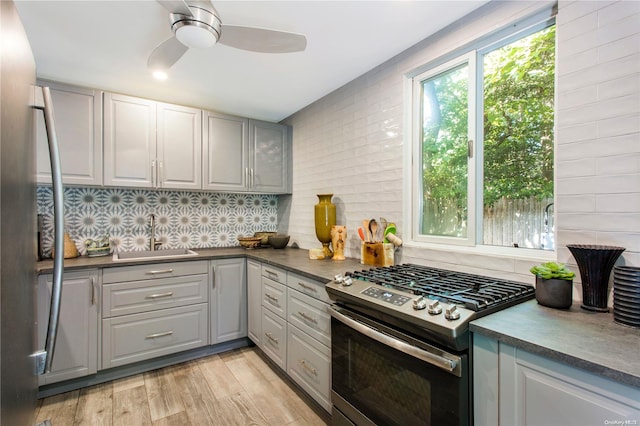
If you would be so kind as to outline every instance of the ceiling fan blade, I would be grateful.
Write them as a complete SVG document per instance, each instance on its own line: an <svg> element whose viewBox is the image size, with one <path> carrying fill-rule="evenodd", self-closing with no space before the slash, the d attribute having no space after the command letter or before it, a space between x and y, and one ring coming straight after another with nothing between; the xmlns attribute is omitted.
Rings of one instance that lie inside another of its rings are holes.
<svg viewBox="0 0 640 426"><path fill-rule="evenodd" d="M240 49L264 53L287 53L303 51L305 50L307 43L306 37L301 34L251 27L228 25L222 25L220 37L218 41L221 44Z"/></svg>
<svg viewBox="0 0 640 426"><path fill-rule="evenodd" d="M157 2L161 4L165 9L172 13L180 14L188 16L192 16L192 13L186 3L182 0L157 0Z"/></svg>
<svg viewBox="0 0 640 426"><path fill-rule="evenodd" d="M188 49L188 47L183 44L174 37L171 37L163 42L155 48L149 57L147 64L149 68L154 69L167 70L181 58Z"/></svg>

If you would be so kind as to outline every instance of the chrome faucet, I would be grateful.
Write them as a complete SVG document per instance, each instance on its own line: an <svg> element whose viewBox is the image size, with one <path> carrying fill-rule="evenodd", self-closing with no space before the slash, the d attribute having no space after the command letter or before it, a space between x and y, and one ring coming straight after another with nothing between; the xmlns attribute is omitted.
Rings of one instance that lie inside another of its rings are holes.
<svg viewBox="0 0 640 426"><path fill-rule="evenodd" d="M151 251L155 251L157 246L161 245L163 243L159 242L156 242L156 230L155 215L151 213L150 218L151 223L150 240L150 249Z"/></svg>

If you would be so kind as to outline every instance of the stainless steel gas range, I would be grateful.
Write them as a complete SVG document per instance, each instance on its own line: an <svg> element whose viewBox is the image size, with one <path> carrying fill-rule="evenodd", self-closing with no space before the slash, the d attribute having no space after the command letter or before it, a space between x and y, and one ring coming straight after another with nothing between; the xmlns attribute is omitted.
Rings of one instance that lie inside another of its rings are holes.
<svg viewBox="0 0 640 426"><path fill-rule="evenodd" d="M329 309L332 319L332 388L333 418L335 424L472 425L471 392L471 361L469 321L535 297L532 285L510 281L410 264L398 265L344 273L325 286L334 303Z"/></svg>

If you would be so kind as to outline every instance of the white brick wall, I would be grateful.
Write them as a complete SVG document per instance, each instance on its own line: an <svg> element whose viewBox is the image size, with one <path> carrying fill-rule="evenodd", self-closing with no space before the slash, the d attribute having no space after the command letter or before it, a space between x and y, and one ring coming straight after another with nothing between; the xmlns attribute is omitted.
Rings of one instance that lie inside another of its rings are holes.
<svg viewBox="0 0 640 426"><path fill-rule="evenodd" d="M577 270L572 256L564 246L570 243L621 245L628 248L620 262L640 267L640 2L560 1L557 19L557 149L556 154L558 258ZM313 211L317 193L333 193L338 213L337 222L348 227L347 255L359 258L359 242L356 232L362 218L382 216L397 223L402 234L403 147L406 137L403 133L403 77L405 73L464 44L529 14L542 6L542 2L491 2L459 23L422 42L302 110L285 120L293 129L293 195L280 199L280 230L288 232L303 249L320 246L314 234ZM527 281L533 280L527 269L538 260L451 251L402 248L399 260Z"/></svg>

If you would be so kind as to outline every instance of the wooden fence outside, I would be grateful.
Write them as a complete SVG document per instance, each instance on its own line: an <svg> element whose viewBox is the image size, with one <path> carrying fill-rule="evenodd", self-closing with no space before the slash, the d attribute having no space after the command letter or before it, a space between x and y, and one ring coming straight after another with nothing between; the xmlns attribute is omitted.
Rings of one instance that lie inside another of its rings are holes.
<svg viewBox="0 0 640 426"><path fill-rule="evenodd" d="M549 250L554 249L554 230L553 199L547 199L539 200L534 198L515 200L504 198L489 207L485 207L483 215L483 245L514 246L525 248L543 248ZM462 225L457 208L454 203L448 203L438 200L425 203L425 229L427 234L446 235L456 235ZM545 225L545 212L549 205L548 224Z"/></svg>

